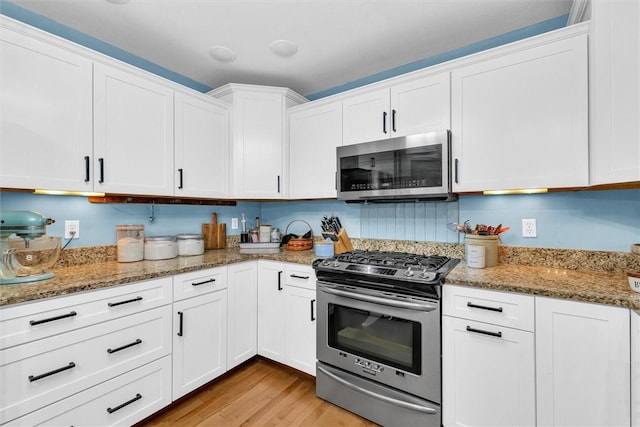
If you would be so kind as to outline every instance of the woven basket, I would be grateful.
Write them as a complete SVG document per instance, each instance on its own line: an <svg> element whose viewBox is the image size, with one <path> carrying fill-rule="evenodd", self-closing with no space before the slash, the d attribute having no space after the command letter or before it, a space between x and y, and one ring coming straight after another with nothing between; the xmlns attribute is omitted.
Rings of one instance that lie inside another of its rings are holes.
<svg viewBox="0 0 640 427"><path fill-rule="evenodd" d="M302 220L292 220L287 226L284 235L288 235L288 229L290 225L297 221L304 222L309 228L311 232L311 238L297 237L293 237L288 241L286 245L286 249L292 251L300 251L309 250L313 248L313 232L311 227L306 221Z"/></svg>

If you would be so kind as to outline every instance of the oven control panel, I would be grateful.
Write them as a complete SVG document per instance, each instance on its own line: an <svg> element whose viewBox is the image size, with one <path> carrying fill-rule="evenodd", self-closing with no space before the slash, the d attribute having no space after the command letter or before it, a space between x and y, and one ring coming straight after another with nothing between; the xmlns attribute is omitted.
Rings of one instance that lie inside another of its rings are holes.
<svg viewBox="0 0 640 427"><path fill-rule="evenodd" d="M356 365L373 372L380 373L384 371L384 367L374 363L369 362L369 361L358 358L355 358L355 365Z"/></svg>

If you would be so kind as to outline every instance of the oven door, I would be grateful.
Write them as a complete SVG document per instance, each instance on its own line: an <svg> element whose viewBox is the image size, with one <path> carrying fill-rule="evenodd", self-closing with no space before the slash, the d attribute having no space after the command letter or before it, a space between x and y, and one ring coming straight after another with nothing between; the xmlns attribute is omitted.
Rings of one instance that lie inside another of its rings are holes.
<svg viewBox="0 0 640 427"><path fill-rule="evenodd" d="M437 403L441 402L440 312L439 301L413 298L394 298L376 293L328 283L318 282L317 291L318 310L317 325L317 356L320 361L366 378Z"/></svg>

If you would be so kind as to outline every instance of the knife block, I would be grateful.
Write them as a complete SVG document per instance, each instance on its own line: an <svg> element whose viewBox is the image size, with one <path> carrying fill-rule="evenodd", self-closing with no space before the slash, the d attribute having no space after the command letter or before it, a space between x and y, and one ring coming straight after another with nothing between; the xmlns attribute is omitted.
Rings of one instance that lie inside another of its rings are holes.
<svg viewBox="0 0 640 427"><path fill-rule="evenodd" d="M222 224L217 223L217 214L214 212L211 217L211 223L207 224L202 224L202 233L204 242L205 250L213 249L226 248L226 223L220 223Z"/></svg>
<svg viewBox="0 0 640 427"><path fill-rule="evenodd" d="M353 247L350 239L347 233L345 228L341 228L337 235L338 241L334 243L334 254L340 254L348 251L352 251Z"/></svg>

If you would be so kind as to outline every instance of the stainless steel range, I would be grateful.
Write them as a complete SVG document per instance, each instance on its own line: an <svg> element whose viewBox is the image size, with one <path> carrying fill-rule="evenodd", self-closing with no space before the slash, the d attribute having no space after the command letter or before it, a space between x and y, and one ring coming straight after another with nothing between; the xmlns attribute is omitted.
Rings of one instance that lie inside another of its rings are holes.
<svg viewBox="0 0 640 427"><path fill-rule="evenodd" d="M397 426L441 426L441 331L440 306L441 286L447 273L458 263L458 259L441 256L427 256L408 253L373 251L351 251L329 259L318 259L313 263L317 278L317 364L316 393L320 397L382 425Z"/></svg>

